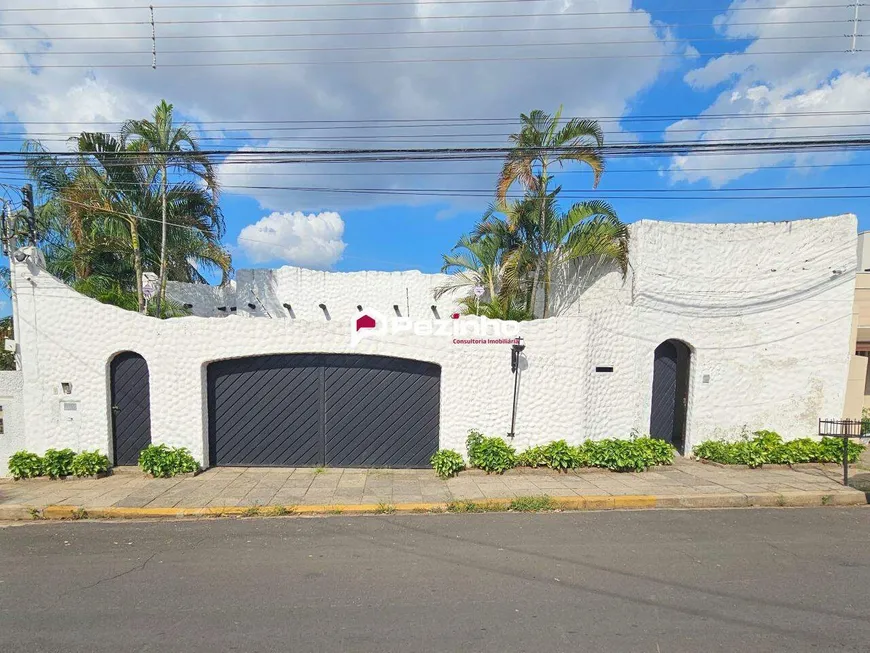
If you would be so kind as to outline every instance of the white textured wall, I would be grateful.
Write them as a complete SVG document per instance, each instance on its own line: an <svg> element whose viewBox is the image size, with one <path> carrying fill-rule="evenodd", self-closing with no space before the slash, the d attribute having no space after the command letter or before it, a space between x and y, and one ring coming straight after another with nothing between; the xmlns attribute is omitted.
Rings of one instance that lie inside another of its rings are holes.
<svg viewBox="0 0 870 653"><path fill-rule="evenodd" d="M681 338L693 348L687 447L717 434L736 434L742 427L775 429L788 438L812 435L819 417L842 415L850 353L850 334L856 254L856 223L854 215L798 222L730 225L691 225L643 221L632 226L632 271L624 281L616 271L584 276L593 284L580 295L571 274L552 298L558 317L521 324L527 346L517 421L517 447L562 438L577 442L585 438L627 436L632 429L648 430L654 348L668 338ZM27 447L38 452L52 446L110 450L108 367L113 354L130 349L144 356L150 367L153 441L187 446L202 462L206 462L205 367L210 360L259 354L305 352L359 352L431 361L442 367L441 446L461 450L468 428L479 428L491 434L505 434L509 428L512 382L509 345L455 345L450 337L386 336L364 340L354 351L349 344L349 323L358 303L390 315L413 277L418 291L411 299L411 315L429 317L426 289L442 282L418 273L326 273L286 268L262 276L262 288L275 290L278 301L299 307L296 319L249 319L239 314L220 319L190 317L161 321L101 304L79 295L31 263L14 266L19 293ZM60 400L79 401L78 419L62 418ZM62 398L59 383L72 382L74 394ZM327 322L316 305L324 301L334 317ZM595 373L596 365L613 365L615 373Z"/></svg>
<svg viewBox="0 0 870 653"><path fill-rule="evenodd" d="M0 371L0 405L3 409L3 432L0 436L0 476L8 475L7 464L8 458L15 452L25 447L25 434L22 407L22 371Z"/></svg>
<svg viewBox="0 0 870 653"><path fill-rule="evenodd" d="M330 320L345 321L358 312L357 306L363 306L364 310L374 309L384 315L395 316L394 306L398 306L402 316L423 319L434 319L431 308L434 304L442 318L459 310L451 292L435 301L434 290L450 281L449 274L425 274L418 271L390 272L329 272L286 266L275 270L239 270L234 281L223 287L170 282L167 288L168 296L182 304L192 304L191 314L204 317L229 315L233 306L237 307L236 314L277 319L311 320L322 324ZM328 320L320 305L325 303L329 316ZM292 317L285 305L291 305ZM226 307L227 311L217 311L218 307Z"/></svg>

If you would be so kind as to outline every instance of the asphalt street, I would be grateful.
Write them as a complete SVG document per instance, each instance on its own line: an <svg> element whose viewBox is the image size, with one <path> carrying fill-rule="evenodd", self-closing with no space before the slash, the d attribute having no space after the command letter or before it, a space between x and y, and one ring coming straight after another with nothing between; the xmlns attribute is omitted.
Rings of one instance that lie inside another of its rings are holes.
<svg viewBox="0 0 870 653"><path fill-rule="evenodd" d="M534 651L698 652L725 651L870 651L870 508L614 512L610 513L429 515L211 520L180 522L48 522L0 527L0 651L210 651L405 651Z"/></svg>

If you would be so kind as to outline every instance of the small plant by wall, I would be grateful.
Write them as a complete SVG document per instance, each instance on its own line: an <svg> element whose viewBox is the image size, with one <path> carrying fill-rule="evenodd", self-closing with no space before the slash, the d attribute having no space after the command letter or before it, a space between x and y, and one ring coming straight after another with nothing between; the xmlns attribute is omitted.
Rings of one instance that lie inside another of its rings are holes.
<svg viewBox="0 0 870 653"><path fill-rule="evenodd" d="M107 456L97 451L76 453L70 449L55 450L50 449L42 456L23 450L16 452L8 459L7 466L12 476L15 480L48 476L53 479L63 478L72 475L79 477L85 477L94 476L105 473L109 470L110 464Z"/></svg>
<svg viewBox="0 0 870 653"><path fill-rule="evenodd" d="M470 465L490 473L502 474L517 465L516 451L501 438L497 437L486 437L477 431L471 430L466 442Z"/></svg>
<svg viewBox="0 0 870 653"><path fill-rule="evenodd" d="M693 448L693 454L700 459L727 465L745 465L754 468L767 464L824 463L840 463L842 459L843 444L841 439L824 437L820 440L805 438L784 442L779 434L772 431L763 430L744 435L737 441L713 440L702 443ZM857 462L865 447L857 443L849 441L848 446L848 458L851 463Z"/></svg>
<svg viewBox="0 0 870 653"><path fill-rule="evenodd" d="M490 438L475 430L471 430L466 441L469 465L491 473L502 473L516 466L537 467L545 466L558 471L565 471L585 467L598 467L620 472L643 471L657 465L671 465L674 459L674 448L665 441L634 435L628 439L611 439L586 442L578 446L569 445L565 439L531 447L519 454L501 438L495 437Z"/></svg>
<svg viewBox="0 0 870 653"><path fill-rule="evenodd" d="M465 462L460 453L452 450L447 449L436 452L430 459L430 463L438 476L443 479L446 479L456 475L460 471L465 469Z"/></svg>
<svg viewBox="0 0 870 653"><path fill-rule="evenodd" d="M80 477L96 476L107 472L110 466L108 457L96 450L91 452L83 452L76 454L72 461L71 467L73 475Z"/></svg>
<svg viewBox="0 0 870 653"><path fill-rule="evenodd" d="M7 466L12 477L16 480L32 478L38 477L43 475L43 461L41 457L34 453L22 450L14 453L8 460Z"/></svg>
<svg viewBox="0 0 870 653"><path fill-rule="evenodd" d="M72 449L66 448L61 450L50 449L46 451L42 459L43 473L53 479L62 478L73 474L72 462L76 454Z"/></svg>
<svg viewBox="0 0 870 653"><path fill-rule="evenodd" d="M140 469L156 478L163 478L175 476L179 474L198 472L199 468L198 464L186 448L171 448L164 444L156 445L151 444L140 452L138 463Z"/></svg>

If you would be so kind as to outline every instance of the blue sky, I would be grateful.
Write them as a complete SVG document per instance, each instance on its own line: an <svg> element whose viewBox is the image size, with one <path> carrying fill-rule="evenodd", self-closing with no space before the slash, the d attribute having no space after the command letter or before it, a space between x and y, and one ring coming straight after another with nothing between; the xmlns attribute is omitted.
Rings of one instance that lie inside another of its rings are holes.
<svg viewBox="0 0 870 653"><path fill-rule="evenodd" d="M56 37L94 33L90 26L51 27L39 12L0 13L0 37L37 33L44 41L0 41L4 61L23 62L22 69L0 69L0 85L13 91L0 96L4 150L18 150L22 134L57 137L52 147L65 149L62 137L97 124L143 116L163 96L200 131L206 147L433 147L466 143L504 144L510 124L455 128L453 138L430 136L453 128L359 130L359 126L317 131L290 121L418 120L508 118L536 108L552 111L562 102L566 114L601 117L610 142L846 135L868 134L870 115L870 97L867 53L848 53L851 10L827 0L716 1L713 13L688 0L612 0L598 17L588 0L462 7L464 20L430 18L459 11L454 4L423 3L368 9L382 16L408 16L408 20L348 24L338 20L348 11L311 9L311 29L289 43L312 45L313 52L285 56L304 57L307 63L267 66L114 69L108 63L149 60L147 41L75 41ZM342 270L440 269L441 257L486 209L488 197L465 197L461 191L493 188L499 162L418 164L222 166L223 206L235 268L298 264ZM868 195L867 190L815 191L797 188L866 185L867 155L829 154L612 159L597 191L591 189L591 175L573 166L557 177L566 195L608 199L627 223L642 219L708 222L796 219L855 212L861 228L870 228L866 198L822 198L818 195ZM214 18L243 17L251 24L227 27L230 37L192 39L204 26L166 25L157 31L176 40L159 43L158 62L182 61L181 56L162 52L192 44L230 50L288 44L276 36L286 25L258 25L256 20L288 16L276 8L242 9L230 2ZM241 189L261 185L388 189L454 189L458 195L439 197ZM97 33L139 36L138 28L113 24L129 15L94 11L75 18L106 24ZM254 63L286 55L246 53L185 55L183 60ZM333 37L307 35L311 31L375 30L380 24L395 28L395 35ZM355 63L325 65L316 60L348 55L316 49L345 47L360 44ZM771 195L800 196L794 199L726 200L731 196L755 195L742 189L772 188ZM164 10L155 2L158 20L202 17L201 10ZM516 56L516 62L470 61L466 63L436 61L460 54L472 57ZM364 60L376 57L412 57L429 61L382 64ZM462 50L469 42L506 44L494 50ZM421 44L455 42L456 49L418 49ZM534 54L565 55L565 60L532 61ZM0 170L0 182L19 185L19 177ZM491 17L523 12L542 16L517 19ZM658 200L620 197L639 190ZM611 60L582 58L591 52L614 56ZM689 120L652 120L656 116L687 116ZM244 130L255 121L262 121L259 132ZM263 38L236 38L260 30ZM546 40L575 44L544 47ZM665 199L683 192L695 199ZM498 28L530 28L502 34ZM55 67L71 61L83 68ZM239 130L215 135L214 128ZM518 39L530 47L510 47Z"/></svg>

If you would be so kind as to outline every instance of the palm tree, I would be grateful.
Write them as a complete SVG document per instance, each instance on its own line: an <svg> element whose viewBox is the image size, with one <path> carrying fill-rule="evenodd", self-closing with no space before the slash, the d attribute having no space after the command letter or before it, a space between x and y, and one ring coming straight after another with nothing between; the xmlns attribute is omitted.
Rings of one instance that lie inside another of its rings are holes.
<svg viewBox="0 0 870 653"><path fill-rule="evenodd" d="M548 317L550 292L553 272L578 260L611 262L617 264L623 275L627 273L629 233L626 225L620 221L612 206L602 201L586 201L575 203L565 214L555 210L555 202L547 202L552 205L547 210L549 217L541 239L543 246L536 267L537 276L543 284L543 318Z"/></svg>
<svg viewBox="0 0 870 653"><path fill-rule="evenodd" d="M501 207L500 210L490 209L476 228L471 237L472 242L492 239L502 247L500 277L502 291L499 296L524 298L525 309L531 315L536 314L538 287L544 289L542 317L548 317L553 272L579 260L613 262L625 275L628 264L629 231L608 203L600 201L577 202L565 213L559 212L556 200L560 189L556 188L541 201L537 196L529 196ZM546 219L539 219L542 212Z"/></svg>
<svg viewBox="0 0 870 653"><path fill-rule="evenodd" d="M142 270L157 269L165 255L169 275L180 281L205 282L204 273L220 271L225 281L231 268L230 254L219 243L224 231L223 215L209 190L192 182L179 182L168 187L165 194L153 182L153 165L146 151L140 156L130 155L131 145L123 139L104 134L84 133L74 141L79 155L69 167L48 155L38 143L27 143L28 167L42 199L36 210L49 270L81 292L104 302L143 312L146 306L142 289ZM165 224L173 224L163 250L161 227ZM166 312L162 306L158 316Z"/></svg>
<svg viewBox="0 0 870 653"><path fill-rule="evenodd" d="M597 187L604 170L604 160L601 150L604 140L602 131L597 121L574 118L560 127L562 109L561 105L553 117L537 109L528 114L521 114L522 129L508 138L514 145L507 156L498 180L496 197L499 204L504 204L510 187L517 181L531 194L543 197L548 193L549 169L557 163L560 167L566 162L584 163L590 167L594 176L593 187Z"/></svg>
<svg viewBox="0 0 870 653"><path fill-rule="evenodd" d="M604 141L602 131L597 121L574 118L561 126L562 106L552 116L540 110L534 110L529 115L521 114L521 130L508 138L514 144L506 157L497 185L496 200L499 205L506 205L508 190L517 182L523 186L528 197L538 199L540 233L547 233L546 197L549 193L550 169L555 165L563 166L567 162L586 163L593 172L593 187L597 187L604 169L604 161L601 149ZM537 268L533 288L537 287L539 281Z"/></svg>
<svg viewBox="0 0 870 653"><path fill-rule="evenodd" d="M161 235L160 258L157 304L157 313L159 317L161 303L165 300L168 260L167 250L168 204L169 170L190 175L203 181L215 204L217 203L218 185L214 169L207 156L199 151L197 139L186 125L176 126L173 122L173 106L162 99L155 109L151 120L129 120L122 126L122 136L137 138L136 145L150 152L155 165L151 182L156 182L159 174L162 226Z"/></svg>
<svg viewBox="0 0 870 653"><path fill-rule="evenodd" d="M500 289L502 272L502 255L505 249L497 236L487 236L476 239L464 234L450 253L443 255L442 272L452 274L449 282L435 290L436 299L450 292L463 289L468 290L478 286L485 288L490 299L496 297Z"/></svg>

